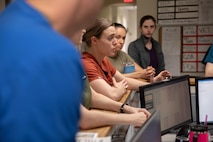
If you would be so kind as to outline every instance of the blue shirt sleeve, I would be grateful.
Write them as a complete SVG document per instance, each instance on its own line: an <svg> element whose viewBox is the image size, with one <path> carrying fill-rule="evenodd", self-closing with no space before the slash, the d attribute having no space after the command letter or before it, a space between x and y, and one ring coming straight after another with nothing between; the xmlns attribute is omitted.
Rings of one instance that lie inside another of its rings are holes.
<svg viewBox="0 0 213 142"><path fill-rule="evenodd" d="M203 63L206 64L208 62L213 63L213 44L212 44L207 52L205 57L204 58Z"/></svg>

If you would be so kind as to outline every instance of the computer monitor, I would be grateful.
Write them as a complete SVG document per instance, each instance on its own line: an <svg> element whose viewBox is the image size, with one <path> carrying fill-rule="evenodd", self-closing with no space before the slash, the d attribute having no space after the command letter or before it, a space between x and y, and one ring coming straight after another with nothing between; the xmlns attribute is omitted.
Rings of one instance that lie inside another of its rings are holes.
<svg viewBox="0 0 213 142"><path fill-rule="evenodd" d="M173 78L167 81L164 81L143 86L140 87L140 93L141 107L144 107L150 111L157 110L160 112L161 132L162 135L171 132L180 127L193 121L192 115L191 100L189 77L187 74L186 76L182 76Z"/></svg>
<svg viewBox="0 0 213 142"><path fill-rule="evenodd" d="M206 114L207 116L207 123L209 124L213 124L213 110L212 112L213 104L213 77L207 77L205 78L197 78L195 79L196 91L197 109L197 120L198 124L203 123L204 123L206 119Z"/></svg>
<svg viewBox="0 0 213 142"><path fill-rule="evenodd" d="M151 116L141 127L133 137L131 141L132 142L161 142L161 137L160 120L160 116L159 111L154 111L156 112L153 112Z"/></svg>

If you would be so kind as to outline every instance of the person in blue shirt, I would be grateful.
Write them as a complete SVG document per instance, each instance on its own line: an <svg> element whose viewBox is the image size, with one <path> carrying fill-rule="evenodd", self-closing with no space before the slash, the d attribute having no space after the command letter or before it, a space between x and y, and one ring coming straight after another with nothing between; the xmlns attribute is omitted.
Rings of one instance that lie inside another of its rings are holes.
<svg viewBox="0 0 213 142"><path fill-rule="evenodd" d="M205 65L205 76L208 77L213 77L213 43L209 48L204 58L203 62Z"/></svg>
<svg viewBox="0 0 213 142"><path fill-rule="evenodd" d="M16 0L9 5L0 15L0 142L75 142L75 135L78 130L78 124L80 116L80 102L82 101L83 79L84 73L81 62L79 53L67 37L74 35L76 31L92 23L102 4L103 0L88 0L90 1L74 0L69 1L63 0ZM80 5L82 9L78 9ZM97 4L94 6L94 1Z"/></svg>

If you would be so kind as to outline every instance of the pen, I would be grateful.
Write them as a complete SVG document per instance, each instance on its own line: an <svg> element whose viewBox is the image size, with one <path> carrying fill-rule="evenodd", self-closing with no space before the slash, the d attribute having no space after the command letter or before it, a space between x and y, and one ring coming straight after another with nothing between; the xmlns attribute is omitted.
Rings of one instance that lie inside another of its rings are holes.
<svg viewBox="0 0 213 142"><path fill-rule="evenodd" d="M208 115L206 115L204 125L204 127L207 127L207 123Z"/></svg>

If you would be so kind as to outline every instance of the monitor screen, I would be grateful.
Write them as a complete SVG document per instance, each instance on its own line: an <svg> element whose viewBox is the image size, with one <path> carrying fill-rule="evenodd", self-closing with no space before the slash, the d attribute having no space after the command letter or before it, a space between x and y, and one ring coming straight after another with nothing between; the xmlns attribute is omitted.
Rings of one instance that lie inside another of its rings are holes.
<svg viewBox="0 0 213 142"><path fill-rule="evenodd" d="M160 120L160 116L159 111L154 111L156 112L153 112L151 116L142 126L133 137L131 141L132 142L161 142L161 137Z"/></svg>
<svg viewBox="0 0 213 142"><path fill-rule="evenodd" d="M207 115L207 123L213 123L213 110L212 112L213 104L213 77L210 77L206 78L196 78L196 90L197 110L197 122L200 123L204 123Z"/></svg>
<svg viewBox="0 0 213 142"><path fill-rule="evenodd" d="M192 122L193 121L192 117L191 98L189 76L181 76L179 77L173 78L167 81L164 81L143 86L140 87L140 91L141 107L144 107L150 111L157 110L160 112L161 128L161 133L162 135L172 131L186 124L188 124Z"/></svg>

